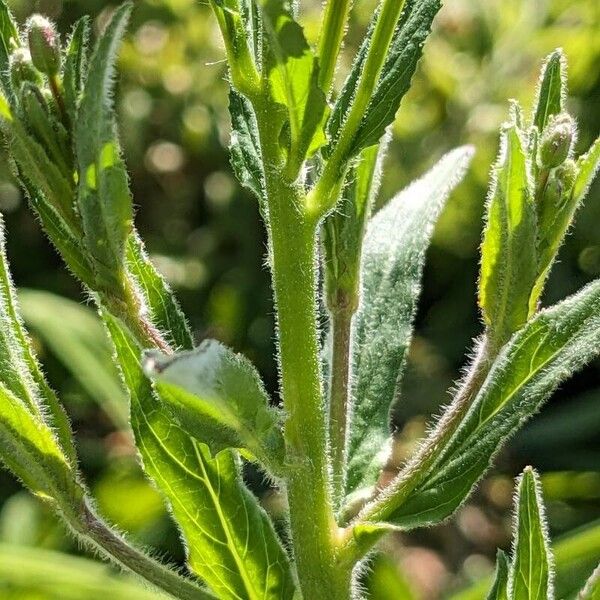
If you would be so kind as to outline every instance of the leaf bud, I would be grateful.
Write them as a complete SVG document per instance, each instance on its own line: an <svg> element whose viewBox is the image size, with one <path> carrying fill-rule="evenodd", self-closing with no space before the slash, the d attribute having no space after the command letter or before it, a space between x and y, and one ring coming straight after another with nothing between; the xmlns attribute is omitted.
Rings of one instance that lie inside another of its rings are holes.
<svg viewBox="0 0 600 600"><path fill-rule="evenodd" d="M577 167L575 162L571 159L567 159L561 166L553 170L549 177L545 192L546 200L552 204L556 208L564 203L570 195L577 175Z"/></svg>
<svg viewBox="0 0 600 600"><path fill-rule="evenodd" d="M38 85L41 83L40 75L33 65L30 53L26 48L18 48L10 55L9 64L9 70L12 84L17 93L25 82L29 82Z"/></svg>
<svg viewBox="0 0 600 600"><path fill-rule="evenodd" d="M33 15L28 20L26 24L27 37L30 51L33 63L39 71L51 77L57 75L59 71L61 63L61 52L59 36L53 23L46 18L40 15Z"/></svg>
<svg viewBox="0 0 600 600"><path fill-rule="evenodd" d="M574 121L571 116L566 113L562 113L552 118L543 132L541 138L539 148L539 157L541 166L548 169L557 167L563 163L568 157L576 134L576 126Z"/></svg>

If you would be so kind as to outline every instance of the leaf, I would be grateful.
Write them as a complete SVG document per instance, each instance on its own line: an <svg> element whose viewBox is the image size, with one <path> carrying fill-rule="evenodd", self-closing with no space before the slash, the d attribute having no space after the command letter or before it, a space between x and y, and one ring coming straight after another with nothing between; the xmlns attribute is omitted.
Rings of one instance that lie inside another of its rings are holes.
<svg viewBox="0 0 600 600"><path fill-rule="evenodd" d="M141 239L135 230L129 236L127 248L127 264L128 270L135 279L145 299L145 308L150 313L151 321L166 337L170 343L178 349L191 349L193 345L192 337L184 315L179 306L171 290L149 259Z"/></svg>
<svg viewBox="0 0 600 600"><path fill-rule="evenodd" d="M519 479L517 485L517 495L515 511L515 540L513 560L510 571L510 580L509 587L511 600L546 600L553 597L552 572L552 559L549 547L547 527L545 520L543 502L538 477L531 467L527 467Z"/></svg>
<svg viewBox="0 0 600 600"><path fill-rule="evenodd" d="M476 482L480 479L501 447L542 405L560 384L598 354L600 346L600 279L586 287L577 294L552 307L541 312L510 340L499 355L461 424L442 449L438 447L433 465L418 477L421 482L404 497L391 494L385 505L386 520L398 527L407 529L435 524L448 517L467 498ZM407 482L401 478L393 485L399 490Z"/></svg>
<svg viewBox="0 0 600 600"><path fill-rule="evenodd" d="M281 472L284 461L284 443L280 425L281 417L275 410L269 407L269 398L260 378L253 365L243 356L237 355L217 341L205 340L200 346L192 351L169 356L153 351L145 353L144 370L149 377L157 382L157 388L160 397L181 423L182 427L199 441L208 444L213 451L228 448L246 449L270 469L271 473ZM213 436L207 435L207 426L213 432Z"/></svg>
<svg viewBox="0 0 600 600"><path fill-rule="evenodd" d="M326 142L324 123L327 110L327 103L325 95L318 85L319 73L319 63L304 35L302 27L294 20L290 3L286 0L261 0L263 22L270 44L265 50L270 53L266 56L266 67L273 100L281 106L286 115L286 125L289 129L288 168L292 173L296 173L307 154L310 155Z"/></svg>
<svg viewBox="0 0 600 600"><path fill-rule="evenodd" d="M77 114L80 95L82 93L84 84L87 77L87 53L90 34L90 18L86 15L77 21L74 26L68 43L64 60L63 77L63 82L65 101L71 120L74 120Z"/></svg>
<svg viewBox="0 0 600 600"><path fill-rule="evenodd" d="M104 34L100 39L91 60L75 127L75 146L79 175L78 204L84 231L84 242L92 258L99 285L110 290L121 290L126 241L132 229L133 211L126 171L115 134L115 122L111 96L114 82L114 67L117 51L131 12L131 3L125 3L116 10Z"/></svg>
<svg viewBox="0 0 600 600"><path fill-rule="evenodd" d="M553 544L553 549L556 575L555 582L555 598L571 598L583 585L590 572L600 559L600 521L595 521L567 534ZM477 581L465 589L451 595L448 600L484 600L493 581L487 577Z"/></svg>
<svg viewBox="0 0 600 600"><path fill-rule="evenodd" d="M491 589L487 597L487 600L508 600L508 585L509 563L508 558L503 551L499 550L497 554L495 578Z"/></svg>
<svg viewBox="0 0 600 600"><path fill-rule="evenodd" d="M3 92L10 102L14 105L14 93L10 76L9 63L9 59L12 51L21 46L18 27L5 0L0 0L0 82Z"/></svg>
<svg viewBox="0 0 600 600"><path fill-rule="evenodd" d="M45 499L56 501L63 510L67 510L81 500L83 492L76 482L75 475L70 466L66 457L47 424L39 417L33 414L29 409L4 383L0 383L0 458L7 466L32 492Z"/></svg>
<svg viewBox="0 0 600 600"><path fill-rule="evenodd" d="M579 595L577 600L600 600L600 563L587 581L585 586Z"/></svg>
<svg viewBox="0 0 600 600"><path fill-rule="evenodd" d="M192 439L166 415L162 403L155 395L139 364L140 349L117 320L105 313L104 318L114 344L125 383L131 398L131 423L146 471L169 501L175 518L185 536L189 567L207 582L209 587L223 600L245 598L287 599L293 597L294 585L287 557L277 538L270 521L255 499L242 482L237 461L232 451L223 451L213 458L206 446Z"/></svg>
<svg viewBox="0 0 600 600"><path fill-rule="evenodd" d="M0 380L8 390L19 398L28 411L45 423L53 430L70 465L75 469L77 468L76 454L69 422L67 417L56 396L47 383L42 373L38 362L32 351L30 341L24 327L20 314L14 287L7 264L3 221L0 219Z"/></svg>
<svg viewBox="0 0 600 600"><path fill-rule="evenodd" d="M488 198L487 219L481 251L481 273L479 285L479 302L485 322L496 345L501 345L526 322L530 314L529 298L537 275L536 238L536 218L530 179L529 164L524 142L517 126L513 123L506 128L502 135L500 155L493 170L492 183Z"/></svg>
<svg viewBox="0 0 600 600"><path fill-rule="evenodd" d="M580 156L577 162L577 176L574 184L573 193L573 197L577 203L581 202L587 194L600 168L600 137L598 137L585 155Z"/></svg>
<svg viewBox="0 0 600 600"><path fill-rule="evenodd" d="M405 574L401 570L399 565L387 555L383 554L378 554L368 561L368 572L364 586L366 593L364 597L369 600L415 600L416 596L412 590Z"/></svg>
<svg viewBox="0 0 600 600"><path fill-rule="evenodd" d="M115 573L105 565L95 561L46 549L3 543L0 547L0 590L4 600L42 599L47 600L105 600L108 596L113 600L166 600L167 596L146 588L131 577Z"/></svg>
<svg viewBox="0 0 600 600"><path fill-rule="evenodd" d="M378 82L371 101L367 109L348 153L347 159L357 155L362 149L378 143L387 128L394 120L402 99L408 90L422 52L424 43L430 32L433 20L441 5L440 0L408 0L401 16L393 38ZM333 110L328 126L328 132L333 146L350 107L367 56L377 14L375 14L364 42L358 53L350 74L345 83Z"/></svg>
<svg viewBox="0 0 600 600"><path fill-rule="evenodd" d="M112 358L112 353L102 324L94 311L87 307L62 297L41 290L19 289L19 300L22 314L29 328L35 331L45 344L56 356L79 384L111 418L114 423L123 429L128 428L128 407L120 384L119 375Z"/></svg>
<svg viewBox="0 0 600 600"><path fill-rule="evenodd" d="M258 128L255 112L250 102L232 88L229 95L229 107L232 123L232 129L230 145L230 160L235 174L240 183L252 192L258 199L264 216L266 212L266 186Z"/></svg>
<svg viewBox="0 0 600 600"><path fill-rule="evenodd" d="M562 112L564 108L567 96L567 86L566 59L561 48L557 49L547 57L543 65L534 104L534 110L533 123L537 128L539 132L543 131L551 116L556 115Z"/></svg>
<svg viewBox="0 0 600 600"><path fill-rule="evenodd" d="M449 153L421 179L399 194L371 220L365 236L361 269L362 275L361 304L354 321L352 355L352 418L349 441L347 491L374 484L387 457L387 444L390 437L390 409L397 396L407 350L410 342L426 251L437 219L449 194L462 178L472 155L472 148L463 147Z"/></svg>

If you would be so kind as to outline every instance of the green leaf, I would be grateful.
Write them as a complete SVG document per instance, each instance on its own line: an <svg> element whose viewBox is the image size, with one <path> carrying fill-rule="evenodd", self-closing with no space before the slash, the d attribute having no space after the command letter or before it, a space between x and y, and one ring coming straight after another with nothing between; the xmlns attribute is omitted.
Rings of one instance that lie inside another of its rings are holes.
<svg viewBox="0 0 600 600"><path fill-rule="evenodd" d="M595 140L587 153L579 157L577 161L577 175L573 189L573 199L578 203L582 201L586 196L600 168L600 137Z"/></svg>
<svg viewBox="0 0 600 600"><path fill-rule="evenodd" d="M128 408L112 356L112 351L101 322L92 309L54 294L39 290L19 289L19 301L22 315L27 324L56 356L79 384L111 418L114 423L123 429L128 428Z"/></svg>
<svg viewBox="0 0 600 600"><path fill-rule="evenodd" d="M595 521L567 534L553 544L553 549L556 574L555 585L555 598L571 598L583 585L590 572L600 559L600 521ZM488 590L493 583L491 578L484 578L477 581L465 589L450 596L450 600L484 600Z"/></svg>
<svg viewBox="0 0 600 600"><path fill-rule="evenodd" d="M69 228L72 234L76 234L81 230L74 211L74 201L75 193L72 182L67 179L64 174L48 156L43 146L34 139L25 129L20 121L14 120L6 130L10 140L10 152L19 169L21 182L26 182L36 190L35 196L43 195L46 202L60 215L65 227Z"/></svg>
<svg viewBox="0 0 600 600"><path fill-rule="evenodd" d="M4 93L10 102L14 105L14 94L10 77L9 63L10 53L21 45L19 33L17 25L5 0L0 0L0 83Z"/></svg>
<svg viewBox="0 0 600 600"><path fill-rule="evenodd" d="M4 600L42 599L47 600L104 600L108 597L114 600L167 600L167 596L146 588L131 577L115 573L105 565L99 562L50 550L13 544L0 544L0 594Z"/></svg>
<svg viewBox="0 0 600 600"><path fill-rule="evenodd" d="M287 1L262 0L262 13L264 27L270 43L267 50L266 65L272 98L286 115L285 128L289 129L288 168L290 172L295 174L300 167L305 157L313 153L326 142L324 123L327 111L327 102L324 92L318 87L319 71L319 63L304 35L303 29L293 18L291 4Z"/></svg>
<svg viewBox="0 0 600 600"><path fill-rule="evenodd" d="M145 299L145 307L153 324L164 334L169 342L178 349L192 349L193 345L192 336L185 318L171 290L149 259L141 239L134 229L128 240L127 251L127 267L129 272L134 278Z"/></svg>
<svg viewBox="0 0 600 600"><path fill-rule="evenodd" d="M411 528L435 524L448 517L468 496L473 487L488 468L493 458L502 446L543 404L557 386L598 354L600 346L600 279L575 295L552 307L541 312L510 340L497 359L461 424L444 446L436 448L436 456L427 472L419 473L419 483L403 496L391 494L385 505L386 520L402 528ZM418 465L408 465L405 478L400 478L394 485L399 491L410 480Z"/></svg>
<svg viewBox="0 0 600 600"><path fill-rule="evenodd" d="M76 469L77 465L75 449L68 419L56 396L47 383L42 373L38 362L31 348L31 344L21 319L15 291L7 263L4 235L4 224L0 219L0 380L10 392L17 396L30 412L48 425L55 433L61 447L71 466Z"/></svg>
<svg viewBox="0 0 600 600"><path fill-rule="evenodd" d="M587 581L585 586L579 595L577 600L600 600L600 563Z"/></svg>
<svg viewBox="0 0 600 600"><path fill-rule="evenodd" d="M481 251L481 273L479 285L479 302L485 322L496 345L501 345L526 322L530 314L530 296L537 274L536 239L536 217L533 194L531 187L530 166L524 141L517 125L513 123L507 126L502 135L500 155L493 170L492 183L488 198L487 219Z"/></svg>
<svg viewBox="0 0 600 600"><path fill-rule="evenodd" d="M271 473L281 472L284 461L284 443L280 425L281 417L276 410L269 407L269 399L261 380L253 365L245 357L236 354L215 340L205 340L199 347L192 351L169 356L153 351L146 352L144 367L146 374L156 382L159 395L179 421L184 429L198 440L209 445L213 451L228 448L248 449L251 454L268 467ZM207 427L213 432L213 436L207 435Z"/></svg>
<svg viewBox="0 0 600 600"><path fill-rule="evenodd" d="M497 554L495 578L491 589L487 597L487 600L508 600L508 586L509 564L508 557L503 551L499 550Z"/></svg>
<svg viewBox="0 0 600 600"><path fill-rule="evenodd" d="M77 21L74 26L68 43L64 60L64 67L63 84L65 101L71 120L74 120L77 114L80 95L82 93L84 84L87 77L87 53L90 34L90 18L86 15Z"/></svg>
<svg viewBox="0 0 600 600"><path fill-rule="evenodd" d="M352 412L348 458L347 491L354 491L357 487L372 485L376 480L389 452L388 443L390 436L390 409L397 396L407 350L410 343L425 256L435 223L452 189L461 181L472 155L472 148L464 147L449 153L421 179L399 194L373 218L368 227L363 247L361 304L354 322L352 354L353 359Z"/></svg>
<svg viewBox="0 0 600 600"><path fill-rule="evenodd" d="M368 571L364 585L365 591L365 598L369 600L415 600L416 596L412 590L405 574L401 571L400 567L393 559L386 555L381 553L372 558L368 562Z"/></svg>
<svg viewBox="0 0 600 600"><path fill-rule="evenodd" d="M266 201L266 186L258 128L255 112L250 102L242 95L231 89L229 96L229 107L232 123L232 129L230 145L230 160L235 174L240 183L252 192L257 197L264 217L267 213L264 205Z"/></svg>
<svg viewBox="0 0 600 600"><path fill-rule="evenodd" d="M441 5L440 0L408 0L399 21L378 84L348 153L348 158L355 156L364 148L378 143L387 128L394 120L402 99L408 90L422 52L425 41L429 34L433 20ZM366 37L332 112L327 129L333 147L352 102L368 51L377 16L377 12L373 18Z"/></svg>
<svg viewBox="0 0 600 600"><path fill-rule="evenodd" d="M32 413L29 407L7 388L4 383L0 383L0 458L7 466L32 492L45 499L57 502L63 510L67 510L81 500L83 492L76 482L75 474L49 426L38 416Z"/></svg>
<svg viewBox="0 0 600 600"><path fill-rule="evenodd" d="M538 476L531 467L527 467L518 481L515 516L515 540L514 553L510 573L509 587L511 600L546 600L553 597L552 572L552 559L549 547L547 527L545 520L543 503Z"/></svg>
<svg viewBox="0 0 600 600"><path fill-rule="evenodd" d="M162 403L155 395L139 364L140 349L119 322L107 314L103 314L116 350L118 359L131 400L131 423L146 471L166 497L185 538L190 568L206 581L209 587L223 600L244 598L255 599L287 599L293 597L294 585L287 556L279 542L268 517L242 482L238 461L232 452L226 450L213 457L206 446L191 438L166 414Z"/></svg>
<svg viewBox="0 0 600 600"><path fill-rule="evenodd" d="M131 3L126 3L116 10L104 34L100 39L91 60L75 127L75 146L79 175L78 205L83 225L85 246L92 257L99 287L121 291L126 241L132 229L133 211L126 170L115 133L115 122L112 101L116 55L131 12Z"/></svg>
<svg viewBox="0 0 600 600"><path fill-rule="evenodd" d="M566 59L562 50L559 48L548 56L542 67L534 108L533 124L536 126L539 132L543 131L551 116L556 115L562 112L564 108L567 96L567 86Z"/></svg>

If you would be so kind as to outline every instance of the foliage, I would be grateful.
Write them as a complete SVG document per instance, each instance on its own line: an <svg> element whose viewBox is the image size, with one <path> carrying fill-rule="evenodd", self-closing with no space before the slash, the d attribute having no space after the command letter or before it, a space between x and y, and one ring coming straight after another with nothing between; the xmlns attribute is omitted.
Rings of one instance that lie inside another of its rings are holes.
<svg viewBox="0 0 600 600"><path fill-rule="evenodd" d="M113 101L116 57L131 14L129 2L116 9L92 49L88 19L80 19L64 49L52 23L38 15L29 19L23 36L5 4L0 2L0 58L6 65L0 114L14 172L47 236L96 307L106 331L129 403L129 421L143 470L162 495L180 532L190 573L183 575L131 544L100 516L79 469L71 425L41 370L21 318L4 251L1 247L0 457L25 486L51 506L84 545L176 598L348 598L362 594L357 580L374 545L389 532L439 524L463 504L505 443L540 408L557 386L597 355L600 339L600 282L596 281L561 302L542 310L539 302L556 255L600 165L600 140L578 157L575 147L577 125L567 111L566 59L558 49L545 61L530 117L513 101L490 179L479 283L479 302L484 328L453 400L412 457L397 471L388 459L393 437L389 417L396 403L412 336L427 246L446 199L465 174L473 150L457 148L379 211L374 210L392 122L407 91L440 4L437 0L381 0L340 92L333 81L349 12L348 3L329 0L316 51L307 38L292 3L257 0L211 0L211 6L222 34L229 68L232 166L238 178L255 196L267 232L269 265L276 308L281 407L274 407L253 363L212 339L194 347L192 332L171 290L149 258L133 222L133 201L117 131ZM500 553L492 598L552 597L552 564L536 475L529 468L518 482L515 550L510 562ZM244 464L262 471L282 493L287 527L279 528L244 480ZM331 325L326 346L320 342L319 322L329 316ZM319 314L318 291L322 283L328 314ZM594 575L582 594L597 594ZM325 256L321 283L316 255Z"/></svg>

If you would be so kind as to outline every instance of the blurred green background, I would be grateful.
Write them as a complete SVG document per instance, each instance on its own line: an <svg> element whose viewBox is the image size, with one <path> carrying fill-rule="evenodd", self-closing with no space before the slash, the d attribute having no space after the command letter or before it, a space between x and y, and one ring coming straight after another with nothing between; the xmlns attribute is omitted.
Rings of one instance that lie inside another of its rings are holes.
<svg viewBox="0 0 600 600"><path fill-rule="evenodd" d="M442 153L459 144L473 143L478 151L466 180L454 194L438 226L428 260L415 337L395 422L398 430L397 457L401 462L424 431L426 420L450 399L447 390L458 377L471 341L480 329L475 300L481 222L489 169L497 151L498 128L507 114L507 98L516 98L530 106L541 61L554 48L562 45L569 59L570 108L580 124L579 151L586 149L600 131L600 2L594 0L446 0L412 87L398 115L379 200L381 204L433 164ZM271 390L275 390L273 311L264 259L265 241L254 200L232 179L227 150L229 126L224 51L208 6L197 0L137 0L132 26L121 56L117 109L137 210L137 223L154 259L176 291L198 337L214 336L253 358ZM509 546L512 479L526 463L542 471L551 532L558 545L559 597L568 597L600 558L600 472L600 364L597 360L574 378L498 458L497 465L453 522L387 542L388 558L375 559L370 585L371 598L442 598L467 588L491 573L496 548ZM154 547L169 560L181 563L184 553L159 497L142 477L127 428L127 409L101 328L78 288L44 238L3 161L0 170L0 209L7 221L9 255L16 284L22 289L23 311L52 384L61 394L76 431L82 467L105 515L141 543ZM58 522L4 471L0 471L0 598L97 598L109 591L116 598L151 597L110 576L106 568L48 552L81 553ZM600 185L596 183L554 270L544 301L551 304L600 275ZM92 14L99 29L115 4L96 0L8 0L19 21L36 10L56 19L63 34L84 13ZM349 65L375 2L356 0L343 61ZM309 38L315 39L320 22L319 1L301 0L301 11ZM270 510L278 510L278 497L251 471L247 476ZM480 598L477 586L460 598ZM80 586L68 591L63 582L80 580ZM567 533L583 526L583 533L573 538Z"/></svg>

